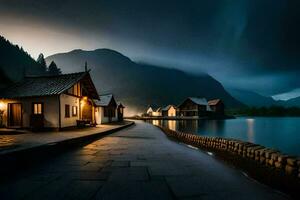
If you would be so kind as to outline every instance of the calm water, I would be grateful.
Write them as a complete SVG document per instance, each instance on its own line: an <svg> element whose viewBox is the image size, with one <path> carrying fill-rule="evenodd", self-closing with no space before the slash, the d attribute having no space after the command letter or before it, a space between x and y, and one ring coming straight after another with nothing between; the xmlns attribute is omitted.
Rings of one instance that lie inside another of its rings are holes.
<svg viewBox="0 0 300 200"><path fill-rule="evenodd" d="M151 123L162 125L171 129L207 136L215 136L227 138L233 138L251 142L263 145L267 147L274 148L288 154L300 156L300 117L258 117L248 118L245 117L241 118L226 120L177 120L179 121L171 120L152 120Z"/></svg>

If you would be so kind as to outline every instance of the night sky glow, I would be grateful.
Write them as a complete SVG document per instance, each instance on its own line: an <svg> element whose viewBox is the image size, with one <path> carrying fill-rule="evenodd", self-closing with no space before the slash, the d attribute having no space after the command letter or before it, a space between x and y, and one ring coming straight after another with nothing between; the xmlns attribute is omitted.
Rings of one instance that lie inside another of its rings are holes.
<svg viewBox="0 0 300 200"><path fill-rule="evenodd" d="M46 56L75 49L86 49L109 48L119 51L133 60L177 68L194 73L207 72L218 80L226 87L244 89L254 91L264 95L274 95L278 99L285 99L300 96L300 83L299 79L300 71L300 25L300 1L294 0L241 0L237 1L225 0L184 0L125 0L91 0L87 1L69 0L0 0L0 35L21 46L35 58L42 51Z"/></svg>

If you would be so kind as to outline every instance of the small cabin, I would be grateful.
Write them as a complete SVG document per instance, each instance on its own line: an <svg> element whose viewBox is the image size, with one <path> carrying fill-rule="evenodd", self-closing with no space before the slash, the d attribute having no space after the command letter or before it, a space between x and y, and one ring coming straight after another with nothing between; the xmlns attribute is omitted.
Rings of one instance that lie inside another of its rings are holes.
<svg viewBox="0 0 300 200"><path fill-rule="evenodd" d="M218 115L224 115L225 106L222 100L220 99L212 99L214 100L209 100L208 103L209 107L210 107L212 112Z"/></svg>
<svg viewBox="0 0 300 200"><path fill-rule="evenodd" d="M149 106L146 111L146 116L155 117L163 116L162 115L162 108L160 107L156 109L155 109L151 106Z"/></svg>
<svg viewBox="0 0 300 200"><path fill-rule="evenodd" d="M95 112L96 118L96 124L100 124L114 122L118 121L118 113L117 108L118 106L113 95L114 94L107 94L103 95L100 95L99 98L101 100L94 100L94 101L96 108Z"/></svg>
<svg viewBox="0 0 300 200"><path fill-rule="evenodd" d="M192 97L190 97L185 100L179 105L177 106L178 110L178 116L189 117L198 117L207 116L207 112L211 111L211 110L206 99L204 98Z"/></svg>
<svg viewBox="0 0 300 200"><path fill-rule="evenodd" d="M3 114L2 125L8 128L26 128L35 130L46 129L59 129L77 126L80 121L91 125L95 124L94 106L93 99L98 99L99 97L96 89L90 76L89 71L59 75L53 76L41 76L25 77L23 81L12 85L4 90L0 92L0 108Z"/></svg>
<svg viewBox="0 0 300 200"><path fill-rule="evenodd" d="M176 115L176 107L173 105L169 105L163 108L162 109L162 116L167 117L175 117Z"/></svg>

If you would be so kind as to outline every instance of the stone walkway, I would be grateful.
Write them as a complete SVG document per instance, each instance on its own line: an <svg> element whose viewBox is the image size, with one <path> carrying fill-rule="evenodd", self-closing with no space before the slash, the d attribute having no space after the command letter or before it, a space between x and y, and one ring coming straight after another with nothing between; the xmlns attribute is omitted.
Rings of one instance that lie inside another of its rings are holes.
<svg viewBox="0 0 300 200"><path fill-rule="evenodd" d="M89 144L81 148L67 152L35 167L14 175L7 181L0 183L0 199L105 199L222 199L260 199L269 200L286 199L284 195L275 191L248 178L238 171L226 165L203 152L169 140L158 128L143 122L136 122L135 126L123 130Z"/></svg>
<svg viewBox="0 0 300 200"><path fill-rule="evenodd" d="M0 135L0 156L9 153L39 146L58 142L62 141L76 138L84 136L96 134L104 132L121 127L125 124L128 124L128 122L123 122L119 123L109 124L100 125L96 127L93 127L81 129L73 129L73 130L54 132L56 131L48 132L27 132L23 134L9 135Z"/></svg>

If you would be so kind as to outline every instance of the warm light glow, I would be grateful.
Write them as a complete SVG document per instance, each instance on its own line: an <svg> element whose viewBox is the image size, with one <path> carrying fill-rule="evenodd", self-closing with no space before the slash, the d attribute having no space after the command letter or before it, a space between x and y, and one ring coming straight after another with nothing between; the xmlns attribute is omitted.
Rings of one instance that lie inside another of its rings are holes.
<svg viewBox="0 0 300 200"><path fill-rule="evenodd" d="M89 98L85 96L84 95L83 100L87 101L88 99Z"/></svg>
<svg viewBox="0 0 300 200"><path fill-rule="evenodd" d="M4 110L5 108L5 104L2 102L0 102L0 110Z"/></svg>

